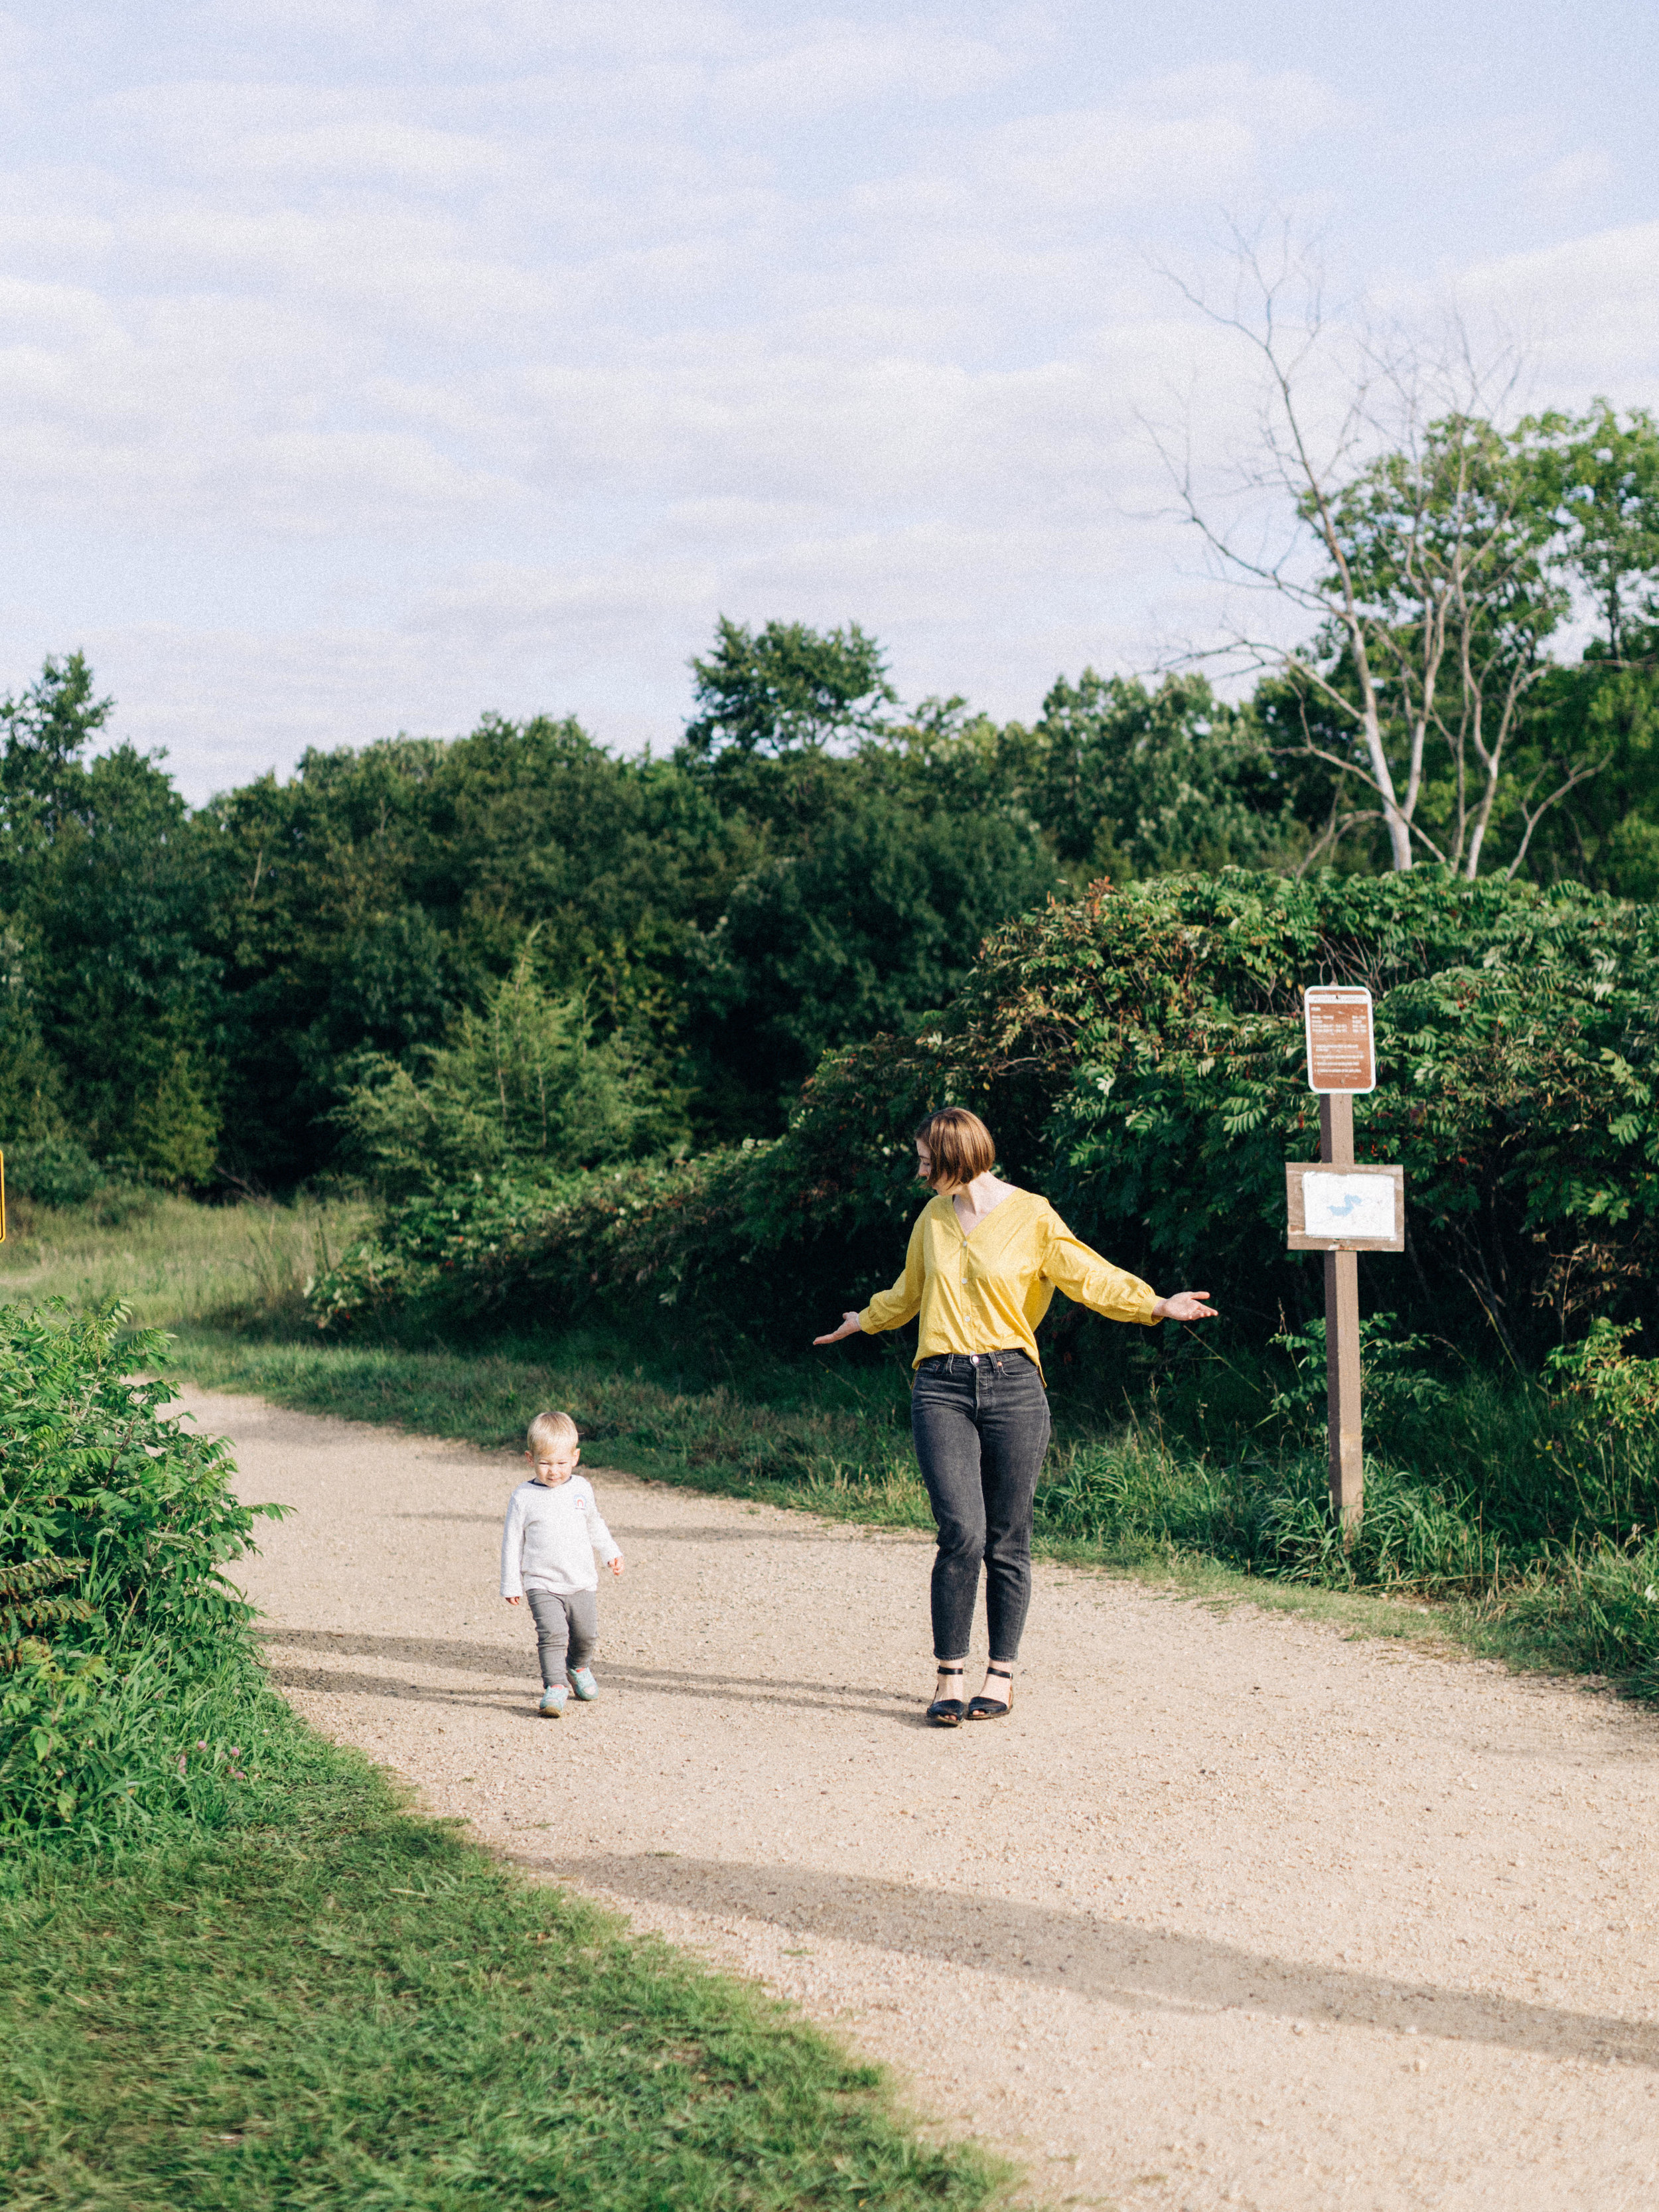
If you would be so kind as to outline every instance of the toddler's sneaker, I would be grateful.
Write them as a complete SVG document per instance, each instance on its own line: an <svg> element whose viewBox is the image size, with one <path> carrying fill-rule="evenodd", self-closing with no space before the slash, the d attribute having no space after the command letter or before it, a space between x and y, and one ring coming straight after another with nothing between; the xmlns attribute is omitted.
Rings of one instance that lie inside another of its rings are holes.
<svg viewBox="0 0 1659 2212"><path fill-rule="evenodd" d="M561 1717L567 1700L567 1688L564 1684L548 1686L544 1691L538 1704L538 1711L543 1717Z"/></svg>
<svg viewBox="0 0 1659 2212"><path fill-rule="evenodd" d="M583 1668L572 1671L569 1677L570 1686L578 1699L584 1702L593 1701L599 1694L599 1686L591 1669Z"/></svg>

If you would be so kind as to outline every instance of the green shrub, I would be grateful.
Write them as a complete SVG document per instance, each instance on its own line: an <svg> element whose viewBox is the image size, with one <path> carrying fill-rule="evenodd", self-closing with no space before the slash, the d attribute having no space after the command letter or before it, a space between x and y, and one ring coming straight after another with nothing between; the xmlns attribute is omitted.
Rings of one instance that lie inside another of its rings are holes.
<svg viewBox="0 0 1659 2212"><path fill-rule="evenodd" d="M1500 1619L1504 1646L1560 1668L1603 1674L1619 1680L1627 1692L1648 1698L1659 1698L1659 1540L1626 1548L1604 1539L1553 1554L1502 1601Z"/></svg>
<svg viewBox="0 0 1659 2212"><path fill-rule="evenodd" d="M672 1166L618 1170L553 1185L506 1173L394 1207L378 1241L319 1285L315 1311L331 1327L420 1299L454 1315L513 1311L525 1295L561 1324L595 1310L668 1322L681 1336L777 1335L893 1278L917 1200L910 1131L922 1113L944 1102L973 1105L993 1123L1008 1172L1048 1194L1081 1235L1164 1288L1194 1281L1221 1294L1230 1342L1259 1351L1318 1310L1319 1269L1284 1249L1284 1162L1317 1152L1317 1103L1306 1089L1299 988L1330 977L1369 983L1377 1002L1378 1088L1356 1105L1358 1152L1406 1166L1409 1252L1366 1264L1404 1329L1526 1370L1598 1313L1623 1322L1659 1250L1659 1119L1652 1089L1659 985L1659 917L1574 888L1455 883L1432 869L1382 879L1290 880L1230 870L1217 878L1172 878L1042 909L992 936L948 1018L825 1058L781 1139ZM1060 1307L1049 1331L1056 1344L1079 1322Z"/></svg>
<svg viewBox="0 0 1659 2212"><path fill-rule="evenodd" d="M1293 881L1242 873L1168 879L1025 917L995 937L936 1042L885 1048L908 1064L931 1054L934 1090L987 1110L1019 1170L1038 1180L1079 1232L1161 1285L1194 1280L1224 1294L1236 1336L1273 1334L1280 1311L1309 1318L1319 1303L1319 1268L1284 1249L1285 1161L1317 1155L1317 1103L1306 1087L1300 987L1326 979L1368 984L1376 1006L1378 1087L1354 1106L1358 1157L1399 1161L1407 1170L1407 1255L1368 1261L1365 1272L1407 1328L1528 1367L1599 1310L1625 1319L1659 1243L1659 1122L1652 1088L1659 983L1659 915L1564 887L1455 883L1431 869L1385 878ZM853 1095L865 1110L883 1081L879 1053L857 1075Z"/></svg>
<svg viewBox="0 0 1659 2212"><path fill-rule="evenodd" d="M204 1808L234 1766L221 1741L217 1717L233 1711L251 1664L250 1608L222 1575L222 1565L246 1550L260 1509L241 1506L230 1490L227 1449L165 1415L169 1385L132 1379L130 1366L158 1359L166 1341L157 1334L123 1334L124 1309L112 1305L82 1319L16 1308L0 1310L0 1838L51 1829L96 1843L163 1812Z"/></svg>
<svg viewBox="0 0 1659 2212"><path fill-rule="evenodd" d="M1037 1524L1049 1534L1089 1542L1121 1556L1205 1554L1264 1577L1341 1588L1374 1587L1441 1595L1490 1590L1504 1566L1502 1547L1481 1528L1467 1498L1368 1456L1365 1472L1365 1510L1358 1537L1346 1540L1330 1510L1327 1462L1322 1449L1268 1456L1220 1456L1171 1443L1136 1425L1118 1440L1058 1455L1054 1473L1038 1492Z"/></svg>
<svg viewBox="0 0 1659 2212"><path fill-rule="evenodd" d="M1450 1386L1425 1363L1432 1352L1428 1339L1419 1334L1395 1335L1397 1315L1382 1311L1359 1320L1360 1356L1364 1431L1371 1447L1383 1455L1411 1462L1435 1457L1444 1449L1445 1414L1455 1396ZM1322 1447L1328 1431L1327 1323L1322 1317L1275 1336L1273 1341L1290 1359L1292 1376L1270 1399L1270 1410L1294 1441L1308 1449Z"/></svg>
<svg viewBox="0 0 1659 2212"><path fill-rule="evenodd" d="M177 1190L205 1185L213 1175L222 1125L220 1109L208 1092L200 1070L188 1050L175 1050L159 1071L153 1086L137 1097L131 1109L130 1132L133 1158L145 1180Z"/></svg>
<svg viewBox="0 0 1659 2212"><path fill-rule="evenodd" d="M1632 1358L1624 1348L1635 1329L1598 1318L1580 1344L1551 1352L1546 1364L1557 1400L1554 1432L1540 1439L1552 1487L1571 1502L1571 1526L1629 1541L1659 1530L1659 1360Z"/></svg>
<svg viewBox="0 0 1659 2212"><path fill-rule="evenodd" d="M105 1174L82 1145L71 1138L55 1138L9 1148L3 1159L8 1192L58 1209L84 1204L104 1187Z"/></svg>

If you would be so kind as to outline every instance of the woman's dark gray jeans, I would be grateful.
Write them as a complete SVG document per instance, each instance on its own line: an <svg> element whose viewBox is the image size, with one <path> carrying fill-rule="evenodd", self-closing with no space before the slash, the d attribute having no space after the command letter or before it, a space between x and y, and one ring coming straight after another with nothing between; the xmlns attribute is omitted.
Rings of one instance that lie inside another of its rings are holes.
<svg viewBox="0 0 1659 2212"><path fill-rule="evenodd" d="M1010 1350L982 1355L939 1355L921 1363L913 1387L912 1425L916 1453L939 1533L931 1586L934 1654L940 1662L960 1661L968 1655L981 1560L985 1567L990 1659L1006 1664L1016 1660L1030 1601L1031 1530L1035 1486L1050 1437L1048 1400L1037 1367L1024 1352Z"/></svg>

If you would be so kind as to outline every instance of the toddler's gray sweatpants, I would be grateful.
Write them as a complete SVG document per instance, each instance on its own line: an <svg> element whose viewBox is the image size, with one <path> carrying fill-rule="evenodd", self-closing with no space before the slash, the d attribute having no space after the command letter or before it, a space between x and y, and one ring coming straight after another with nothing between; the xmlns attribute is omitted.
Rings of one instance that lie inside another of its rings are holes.
<svg viewBox="0 0 1659 2212"><path fill-rule="evenodd" d="M592 1590L559 1592L532 1589L525 1594L537 1627L541 1671L544 1687L563 1683L567 1672L586 1667L598 1642L597 1593Z"/></svg>

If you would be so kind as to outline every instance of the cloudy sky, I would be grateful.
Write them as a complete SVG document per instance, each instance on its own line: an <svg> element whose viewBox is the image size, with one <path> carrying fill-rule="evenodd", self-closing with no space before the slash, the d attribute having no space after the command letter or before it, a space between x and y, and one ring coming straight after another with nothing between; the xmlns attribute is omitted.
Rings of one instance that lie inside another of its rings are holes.
<svg viewBox="0 0 1659 2212"><path fill-rule="evenodd" d="M1536 402L1659 404L1659 177L1650 103L1659 73L1659 14L1645 0L1322 5L1271 0L811 8L789 0L220 0L88 6L42 0L0 14L0 689L25 681L46 653L84 645L133 740L163 747L194 799L322 745L468 727L481 710L571 712L619 748L673 740L715 615L862 622L885 642L903 695L960 690L999 714L1030 714L1058 671L1138 667L1223 617L1187 536L1157 514L1163 495L1142 420L1185 412L1210 459L1248 419L1246 366L1192 315L1160 270L1223 283L1223 222L1282 213L1322 240L1334 301L1429 323L1449 299L1526 338Z"/></svg>

